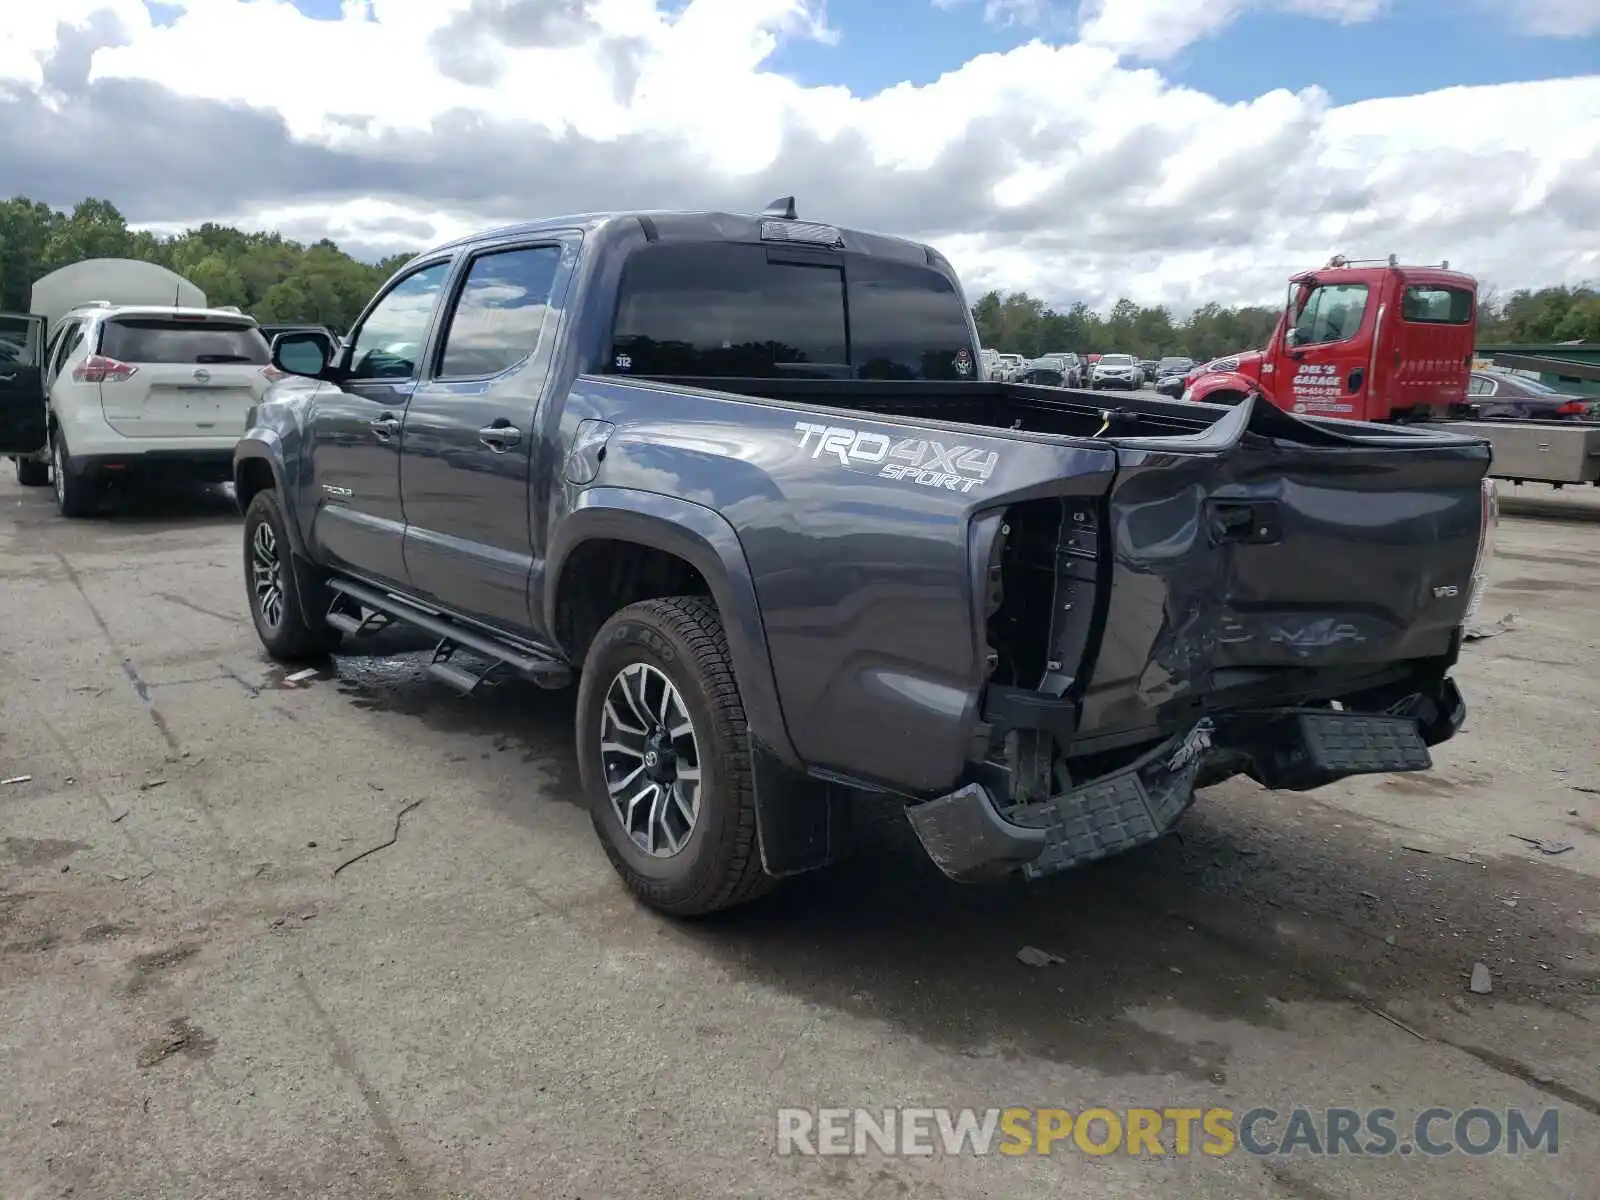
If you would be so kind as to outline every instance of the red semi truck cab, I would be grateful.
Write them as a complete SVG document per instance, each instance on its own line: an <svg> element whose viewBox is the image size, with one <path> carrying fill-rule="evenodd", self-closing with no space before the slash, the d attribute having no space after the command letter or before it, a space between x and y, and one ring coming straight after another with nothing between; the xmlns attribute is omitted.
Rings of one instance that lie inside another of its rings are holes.
<svg viewBox="0 0 1600 1200"><path fill-rule="evenodd" d="M1277 406L1299 414L1369 421L1410 421L1448 418L1451 408L1465 403L1476 334L1476 278L1447 268L1402 266L1392 257L1384 264L1355 263L1337 256L1322 268L1291 278L1287 303L1266 348L1217 360L1191 380L1185 399L1215 403L1236 403L1254 389Z"/></svg>

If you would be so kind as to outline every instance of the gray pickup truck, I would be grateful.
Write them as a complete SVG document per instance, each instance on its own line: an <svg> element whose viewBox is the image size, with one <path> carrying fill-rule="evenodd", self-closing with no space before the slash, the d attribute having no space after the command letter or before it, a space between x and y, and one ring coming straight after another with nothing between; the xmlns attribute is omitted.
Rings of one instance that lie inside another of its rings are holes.
<svg viewBox="0 0 1600 1200"><path fill-rule="evenodd" d="M971 313L947 260L926 245L796 220L791 200L761 215L643 212L547 220L463 239L416 257L384 287L340 345L316 329L277 337L273 362L289 374L252 413L234 460L249 603L261 641L275 660L304 661L398 621L438 639L430 671L463 692L507 673L556 689L576 681L576 752L591 816L612 863L643 902L685 916L728 907L845 852L856 805L901 805L932 859L953 879L1049 874L1151 841L1169 830L1202 787L1240 773L1278 789L1311 789L1355 773L1423 770L1466 713L1450 675L1491 540L1494 504L1483 442L1433 429L1302 419L1250 400L1229 408L1082 392L982 380Z"/></svg>

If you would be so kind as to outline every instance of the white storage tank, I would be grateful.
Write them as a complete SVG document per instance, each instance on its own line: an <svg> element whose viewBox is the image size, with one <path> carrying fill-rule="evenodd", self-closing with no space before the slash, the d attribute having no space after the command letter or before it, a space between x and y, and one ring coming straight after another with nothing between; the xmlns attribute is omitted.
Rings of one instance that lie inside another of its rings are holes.
<svg viewBox="0 0 1600 1200"><path fill-rule="evenodd" d="M31 286L30 313L47 318L47 326L50 333L70 309L94 301L103 301L113 305L171 305L177 307L206 308L206 294L184 277L160 265L133 259L97 258L70 264L42 277Z"/></svg>

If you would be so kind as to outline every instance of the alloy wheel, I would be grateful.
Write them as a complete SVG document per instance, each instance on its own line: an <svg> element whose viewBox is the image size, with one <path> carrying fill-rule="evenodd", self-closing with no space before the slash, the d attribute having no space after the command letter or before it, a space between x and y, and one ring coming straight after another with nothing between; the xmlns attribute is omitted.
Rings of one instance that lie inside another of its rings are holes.
<svg viewBox="0 0 1600 1200"><path fill-rule="evenodd" d="M694 726L682 696L664 673L649 664L633 663L620 670L607 689L601 719L600 757L607 791L614 811L624 831L639 849L654 857L668 858L680 852L693 832L699 811L702 778L699 745Z"/></svg>
<svg viewBox="0 0 1600 1200"><path fill-rule="evenodd" d="M262 521L256 525L251 541L251 560L252 590L261 619L271 629L277 629L283 617L284 600L281 576L282 567L274 531L268 522Z"/></svg>

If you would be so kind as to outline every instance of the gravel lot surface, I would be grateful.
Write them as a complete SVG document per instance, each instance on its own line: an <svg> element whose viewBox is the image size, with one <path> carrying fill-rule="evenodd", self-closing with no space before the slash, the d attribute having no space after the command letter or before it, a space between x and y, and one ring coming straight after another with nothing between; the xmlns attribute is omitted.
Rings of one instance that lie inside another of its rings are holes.
<svg viewBox="0 0 1600 1200"><path fill-rule="evenodd" d="M958 888L931 870L898 820L880 823L853 862L722 918L680 925L640 910L613 877L577 799L568 696L516 685L461 698L425 677L414 643L393 642L295 686L261 656L246 612L239 519L225 493L151 501L90 522L58 519L48 490L0 483L0 806L0 1198L284 1197L788 1198L1391 1197L1510 1200L1592 1196L1600 1157L1600 671L1600 526L1595 501L1522 488L1502 526L1485 621L1515 613L1511 627L1464 650L1470 723L1426 775L1366 778L1301 797L1234 782L1207 792L1177 838L1041 887ZM778 1106L1391 1107L1407 1122L1426 1107L1560 1108L1558 1155L1097 1157L1062 1148L1049 1157L813 1158L774 1155ZM397 812L411 803L395 843L334 874L342 862L394 835ZM1065 960L1039 968L1017 961L1025 945ZM1468 991L1481 961L1493 992Z"/></svg>

